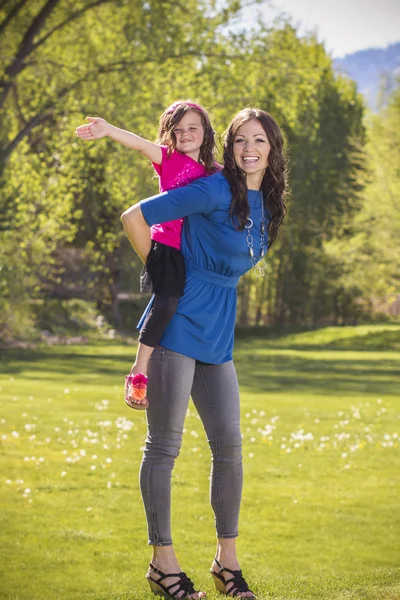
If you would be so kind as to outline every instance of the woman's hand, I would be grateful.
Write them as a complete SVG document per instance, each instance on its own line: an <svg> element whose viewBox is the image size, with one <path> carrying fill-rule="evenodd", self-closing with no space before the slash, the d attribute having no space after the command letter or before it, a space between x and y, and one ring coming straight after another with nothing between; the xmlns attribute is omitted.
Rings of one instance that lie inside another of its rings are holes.
<svg viewBox="0 0 400 600"><path fill-rule="evenodd" d="M97 117L86 117L90 124L79 126L76 130L76 135L82 139L87 140L91 140L100 139L108 135L109 129L109 124L105 119Z"/></svg>

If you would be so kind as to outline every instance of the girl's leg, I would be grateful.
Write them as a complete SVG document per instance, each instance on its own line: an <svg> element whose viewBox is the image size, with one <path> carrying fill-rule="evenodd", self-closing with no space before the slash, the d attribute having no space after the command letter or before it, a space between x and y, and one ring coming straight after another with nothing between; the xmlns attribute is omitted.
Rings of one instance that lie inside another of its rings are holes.
<svg viewBox="0 0 400 600"><path fill-rule="evenodd" d="M217 365L197 363L192 390L192 398L204 425L212 454L211 477L211 502L215 517L215 522L218 540L216 558L225 567L232 570L240 570L236 554L236 541L241 500L243 476L242 463L242 440L240 428L240 408L238 383L233 361ZM252 592L238 592L236 597L253 597ZM228 583L228 592L235 592L233 585ZM224 579L230 579L233 575L223 572ZM218 571L217 566L213 562L213 568Z"/></svg>
<svg viewBox="0 0 400 600"><path fill-rule="evenodd" d="M149 407L147 411L148 433L140 473L140 484L148 526L149 544L153 546L152 565L164 573L177 573L181 572L172 544L170 524L171 490L171 477L175 460L179 454L182 438L184 420L186 415L195 366L195 360L158 346L155 350L149 362L149 380L148 387ZM161 581L166 587L179 582L177 577L169 577ZM160 576L150 566L149 575L156 581ZM199 592L190 596L193 600L203 597L203 593ZM177 587L170 590L173 594Z"/></svg>
<svg viewBox="0 0 400 600"><path fill-rule="evenodd" d="M156 294L154 297L154 301L151 309L142 327L139 338L140 343L145 345L154 349L158 345L163 334L167 326L176 312L180 298L175 296L170 296L162 294ZM140 360L138 356L136 362L136 363Z"/></svg>
<svg viewBox="0 0 400 600"><path fill-rule="evenodd" d="M139 343L136 358L129 374L133 375L141 373L146 375L148 371L148 364L155 347L157 346L166 328L176 311L179 301L179 297L166 296L155 294L153 305L144 323L139 336ZM129 404L133 404L144 405L148 403L148 397L143 399L131 400Z"/></svg>

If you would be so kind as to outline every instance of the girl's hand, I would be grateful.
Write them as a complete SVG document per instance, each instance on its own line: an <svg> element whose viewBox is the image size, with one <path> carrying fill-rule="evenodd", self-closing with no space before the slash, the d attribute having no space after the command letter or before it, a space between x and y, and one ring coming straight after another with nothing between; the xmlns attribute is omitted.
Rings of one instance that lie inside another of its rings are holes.
<svg viewBox="0 0 400 600"><path fill-rule="evenodd" d="M96 117L87 117L86 119L90 122L88 125L84 125L80 126L76 129L76 135L82 139L87 140L93 140L102 138L108 135L109 124L105 119Z"/></svg>
<svg viewBox="0 0 400 600"><path fill-rule="evenodd" d="M111 139L127 147L138 151L154 163L161 164L162 160L162 151L160 146L133 133L118 128L110 124L104 119L97 117L86 117L90 124L81 126L76 129L76 136L89 141L101 138L107 136Z"/></svg>

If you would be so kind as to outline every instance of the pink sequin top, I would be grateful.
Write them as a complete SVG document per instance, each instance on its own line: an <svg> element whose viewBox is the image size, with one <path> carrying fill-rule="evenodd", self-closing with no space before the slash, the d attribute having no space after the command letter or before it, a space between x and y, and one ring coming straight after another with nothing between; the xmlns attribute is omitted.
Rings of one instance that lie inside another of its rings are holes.
<svg viewBox="0 0 400 600"><path fill-rule="evenodd" d="M168 156L166 146L161 146L162 154L162 160L161 164L153 163L153 167L159 175L160 191L161 192L184 186L200 178L210 175L205 168L205 167L190 157L175 150ZM180 250L183 219L177 220L151 226L151 239ZM216 170L220 170L220 166L216 164Z"/></svg>

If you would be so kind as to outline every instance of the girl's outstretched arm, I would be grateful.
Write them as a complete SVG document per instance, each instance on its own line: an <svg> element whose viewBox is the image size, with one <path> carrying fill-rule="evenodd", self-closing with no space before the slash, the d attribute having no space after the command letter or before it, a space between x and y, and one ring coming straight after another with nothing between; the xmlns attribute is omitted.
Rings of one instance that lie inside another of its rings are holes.
<svg viewBox="0 0 400 600"><path fill-rule="evenodd" d="M162 151L160 146L133 133L118 128L108 123L105 119L97 117L87 117L89 124L80 126L76 130L76 135L82 139L89 141L102 138L107 136L125 146L138 151L154 163L161 164L162 160Z"/></svg>
<svg viewBox="0 0 400 600"><path fill-rule="evenodd" d="M139 203L137 203L124 212L121 216L121 220L127 236L131 244L143 263L145 263L151 247L151 242L150 229L143 216L141 208Z"/></svg>

